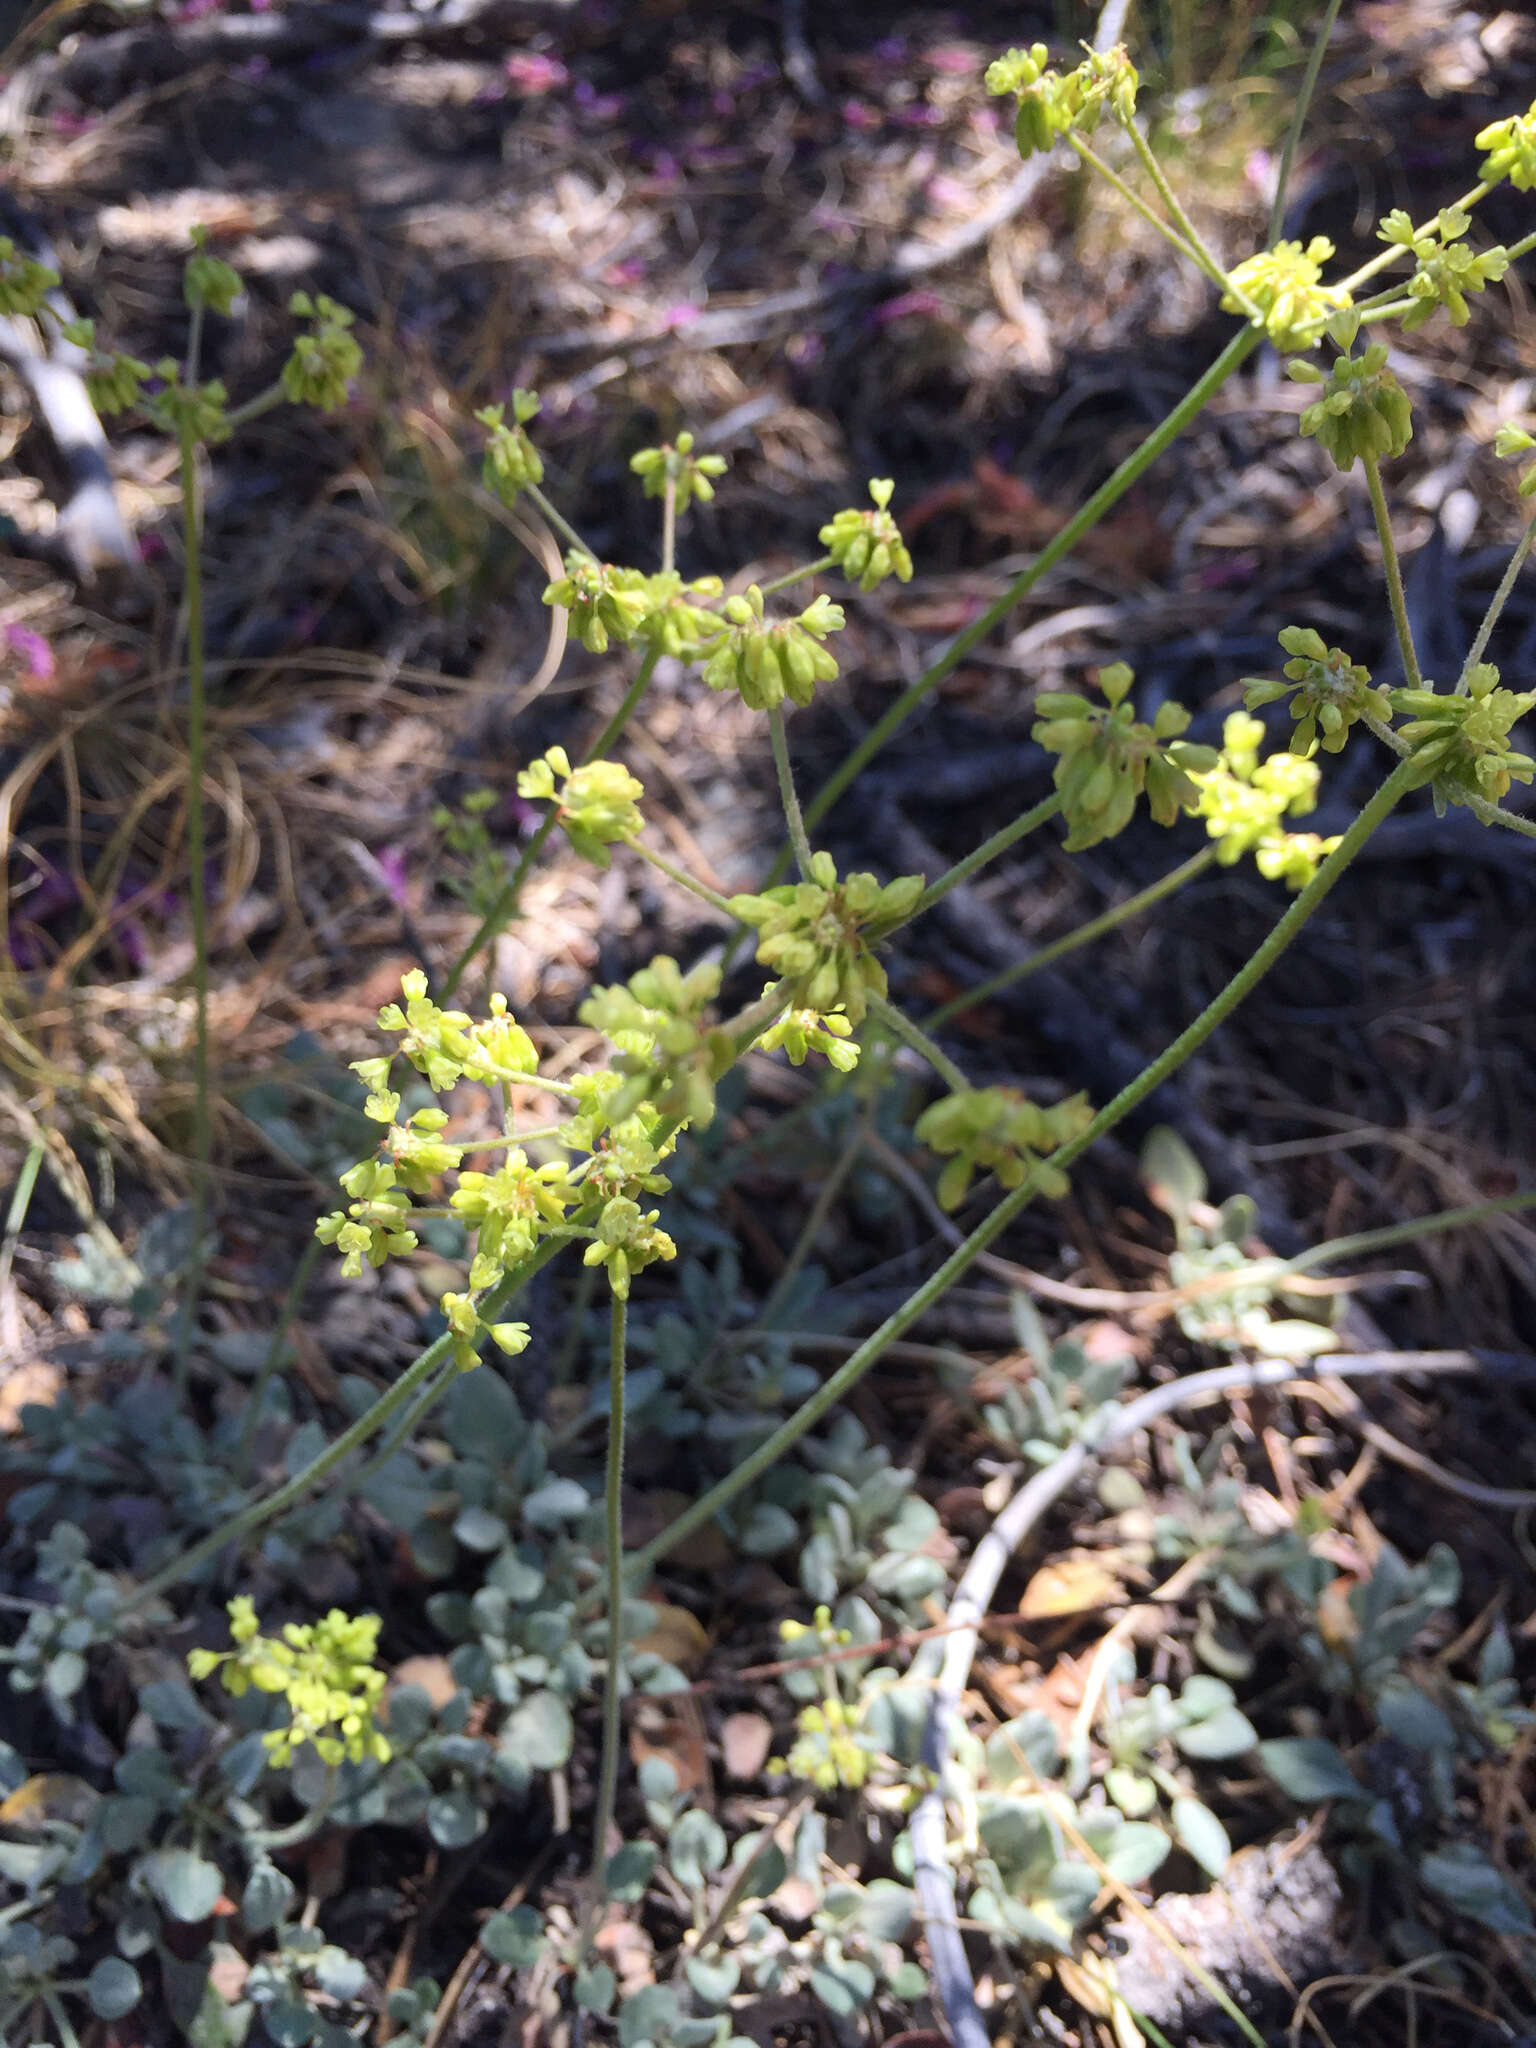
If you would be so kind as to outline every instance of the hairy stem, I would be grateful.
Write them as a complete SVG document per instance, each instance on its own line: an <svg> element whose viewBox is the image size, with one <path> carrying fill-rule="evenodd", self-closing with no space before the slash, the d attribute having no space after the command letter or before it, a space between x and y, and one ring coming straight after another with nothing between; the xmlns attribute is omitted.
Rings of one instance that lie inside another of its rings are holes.
<svg viewBox="0 0 1536 2048"><path fill-rule="evenodd" d="M1341 0L1327 0L1325 11L1316 31L1283 146L1277 171L1275 190L1269 215L1267 241L1272 248L1280 237L1283 228L1286 196L1297 147L1304 128L1328 44L1338 16Z"/></svg>
<svg viewBox="0 0 1536 2048"><path fill-rule="evenodd" d="M622 1489L624 1453L627 1304L616 1292L611 1301L610 1344L610 1418L605 1480L607 1660L604 1682L600 1774L594 1819L591 1878L594 1920L606 1897L605 1876L608 1838L614 1815L621 1739L621 1701L623 1646L623 1609L626 1586L622 1543Z"/></svg>
<svg viewBox="0 0 1536 2048"><path fill-rule="evenodd" d="M1417 689L1423 685L1406 604L1399 559L1376 458L1366 454L1361 458L1367 481L1373 514L1380 543L1392 617L1408 686Z"/></svg>
<svg viewBox="0 0 1536 2048"><path fill-rule="evenodd" d="M1004 970L950 1000L923 1020L924 1029L931 1032L1065 955L1111 931L1174 892L1211 867L1217 858L1216 847L1208 845L1187 861L1131 897L1031 954L1028 958Z"/></svg>
<svg viewBox="0 0 1536 2048"><path fill-rule="evenodd" d="M945 1083L952 1092L967 1093L972 1085L963 1072L921 1028L910 1020L894 1005L882 998L874 996L869 999L869 1014L888 1031L920 1056Z"/></svg>
<svg viewBox="0 0 1536 2048"><path fill-rule="evenodd" d="M210 1069L208 1018L209 969L206 885L206 839L204 789L206 742L206 673L201 558L201 518L197 470L198 445L191 423L183 418L179 431L179 463L185 543L184 607L188 676L187 754L187 815L188 881L195 999L192 1152L191 1243L175 1345L173 1383L177 1409L185 1406L191 1350L195 1335L205 1256L204 1238L208 1222L211 1151Z"/></svg>
<svg viewBox="0 0 1536 2048"><path fill-rule="evenodd" d="M1480 624L1467 655L1456 685L1456 694L1465 694L1468 690L1472 670L1480 663L1495 625L1512 593L1520 572L1536 539L1536 517L1526 526Z"/></svg>
<svg viewBox="0 0 1536 2048"><path fill-rule="evenodd" d="M903 922L911 922L1011 846L1060 812L1061 797L1054 793L1031 809L1000 829L927 887Z"/></svg>
<svg viewBox="0 0 1536 2048"><path fill-rule="evenodd" d="M782 805L796 862L804 879L810 880L812 853L794 782L781 706L773 706L768 714L773 755Z"/></svg>

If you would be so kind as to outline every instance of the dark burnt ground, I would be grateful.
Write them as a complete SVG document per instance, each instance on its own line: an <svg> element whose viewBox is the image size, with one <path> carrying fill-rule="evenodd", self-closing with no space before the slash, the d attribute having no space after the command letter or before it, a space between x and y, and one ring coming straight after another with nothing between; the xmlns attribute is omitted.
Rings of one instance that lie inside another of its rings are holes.
<svg viewBox="0 0 1536 2048"><path fill-rule="evenodd" d="M210 325L209 362L237 399L267 382L286 348L290 290L328 291L356 309L368 364L352 405L326 424L277 411L214 458L209 499L220 1170L225 1210L210 1315L226 1328L265 1327L331 1170L250 1106L253 1077L294 1078L310 1050L356 1058L404 965L449 961L474 922L443 883L433 809L486 782L508 792L491 825L509 847L526 821L510 794L517 767L555 741L584 745L618 703L626 672L578 650L550 685L541 568L476 486L475 408L536 385L551 494L605 558L653 564L656 523L626 470L634 449L689 425L733 467L685 536L685 568L768 577L817 551L816 528L875 475L893 475L918 568L906 589L849 603L840 681L790 731L802 784L813 789L936 650L996 594L1218 352L1231 326L1126 209L1061 172L1013 206L1018 161L978 79L1006 43L1090 29L1009 8L843 8L796 39L781 8L655 5L439 9L385 36L349 7L124 29L108 8L84 9L70 42L19 62L5 91L13 190L58 242L70 287L109 340L150 361L181 346L180 260L193 222L248 279L239 317ZM1105 1289L1156 1285L1170 1241L1136 1174L1135 1145L1157 1120L1182 1128L1221 1195L1248 1190L1281 1251L1511 1192L1530 1175L1533 871L1517 838L1413 805L1385 828L1273 976L1154 1105L1079 1169L1070 1201L1027 1214L1004 1248L1030 1270ZM174 610L180 585L172 451L143 431L114 437L142 571L83 593L50 566L35 435L18 434L0 489L21 544L4 577L9 679L2 724L14 958L1 1048L18 1159L41 1115L124 1240L185 1185L189 1004ZM1305 396L1262 354L1096 535L945 683L830 816L826 843L885 876L956 857L1047 791L1048 761L1028 740L1033 695L1126 658L1146 710L1175 694L1211 740L1286 622L1304 621L1396 681L1367 501L1295 427ZM1536 54L1522 17L1381 2L1352 10L1329 61L1286 225L1362 255L1388 206L1423 215L1470 183L1477 129L1530 99ZM1148 917L961 1018L946 1040L973 1078L1111 1092L1183 1027L1268 931L1285 898L1247 867L1214 870ZM1391 480L1425 672L1444 678L1476 626L1522 520L1492 433L1527 410L1536 366L1525 284L1514 278L1459 333L1438 321L1398 351L1417 432ZM1049 830L902 938L892 991L918 1016L1153 879L1202 843L1190 823L1067 857ZM581 994L665 948L689 959L719 934L636 861L603 876L560 853L540 867L492 979L553 1043L569 1037ZM681 857L725 888L748 885L777 845L771 762L759 723L664 665L626 749ZM1209 32L1170 57L1166 105L1202 226L1229 259L1258 242L1275 124L1264 41ZM1381 1257L1426 1279L1354 1298L1388 1346L1531 1348L1536 1237L1514 1218ZM1387 1464L1363 1496L1362 1522L1417 1556L1439 1535L1462 1554L1468 1618L1500 1591L1516 1624L1536 1605L1525 1538L1421 1476ZM1460 1476L1504 1488L1536 1484L1530 1399L1494 1376L1456 1389L1371 1392L1377 1419ZM819 1250L863 1330L932 1264L938 1241L922 1208L857 1188ZM43 1386L64 1337L81 1372L108 1371L48 1263L80 1221L43 1177L0 1340ZM751 1293L772 1285L819 1162L791 1146L724 1197ZM329 1351L381 1370L416 1347L421 1297L332 1293L316 1324ZM978 1277L921 1334L1007 1353L1003 1281ZM893 1363L860 1399L866 1424L905 1444L932 1408L922 1375ZM1367 746L1328 764L1318 830L1337 830L1378 773ZM1536 602L1517 590L1491 651L1518 688L1536 663ZM968 1483L979 1439L924 1431L930 1491ZM1161 1321L1145 1340L1157 1371L1204 1361ZM1486 211L1493 235L1525 233L1529 197L1504 190ZM786 1099L762 1073L735 1136ZM1240 1438L1258 1484L1275 1486L1252 1427ZM1354 1456L1342 1426L1320 1477Z"/></svg>

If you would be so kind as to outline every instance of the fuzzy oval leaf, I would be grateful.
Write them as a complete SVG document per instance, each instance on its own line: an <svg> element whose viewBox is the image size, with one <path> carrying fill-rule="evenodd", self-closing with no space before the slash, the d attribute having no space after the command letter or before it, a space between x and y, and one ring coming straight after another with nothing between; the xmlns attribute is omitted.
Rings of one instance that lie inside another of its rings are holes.
<svg viewBox="0 0 1536 2048"><path fill-rule="evenodd" d="M1205 1873L1213 1878L1220 1877L1231 1855L1230 1840L1221 1822L1202 1802L1182 1797L1172 1803L1172 1821L1178 1841Z"/></svg>
<svg viewBox="0 0 1536 2048"><path fill-rule="evenodd" d="M1351 1770L1345 1757L1333 1743L1317 1737L1297 1737L1266 1740L1258 1745L1258 1757L1263 1768L1286 1795L1299 1804L1314 1804L1331 1798L1365 1798L1367 1794Z"/></svg>
<svg viewBox="0 0 1536 2048"><path fill-rule="evenodd" d="M537 1960L545 1944L545 1930L539 1914L529 1905L521 1905L511 1910L493 1914L484 1924L480 1933L480 1945L494 1961L515 1968L527 1968Z"/></svg>
<svg viewBox="0 0 1536 2048"><path fill-rule="evenodd" d="M198 1922L210 1916L223 1892L223 1878L218 1866L185 1849L162 1850L145 1859L143 1867L150 1886L171 1918L184 1923Z"/></svg>
<svg viewBox="0 0 1536 2048"><path fill-rule="evenodd" d="M1175 1731L1175 1742L1184 1754L1193 1758L1211 1760L1235 1757L1252 1749L1258 1741L1257 1733L1245 1715L1234 1705Z"/></svg>
<svg viewBox="0 0 1536 2048"><path fill-rule="evenodd" d="M563 1765L571 1755L574 1731L570 1710L565 1701L552 1692L542 1691L530 1695L514 1709L503 1726L498 1742L507 1750L518 1756L534 1769L553 1770Z"/></svg>
<svg viewBox="0 0 1536 2048"><path fill-rule="evenodd" d="M123 2018L138 2004L142 1994L142 1985L138 1973L131 1964L117 1957L107 1956L98 1961L91 1971L86 1983L86 1996L96 2017L109 2022Z"/></svg>

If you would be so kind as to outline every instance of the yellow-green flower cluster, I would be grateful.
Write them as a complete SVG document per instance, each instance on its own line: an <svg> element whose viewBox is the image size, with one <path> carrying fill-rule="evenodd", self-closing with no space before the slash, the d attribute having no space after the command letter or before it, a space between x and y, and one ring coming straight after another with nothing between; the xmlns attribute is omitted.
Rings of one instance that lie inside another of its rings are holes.
<svg viewBox="0 0 1536 2048"><path fill-rule="evenodd" d="M601 1031L622 1048L618 1065L628 1082L608 1104L609 1117L621 1122L644 1102L665 1117L677 1116L702 1126L713 1118L715 1085L736 1056L732 1035L710 1022L709 1009L719 991L721 971L717 963L701 962L685 974L675 960L662 954L632 976L627 985L596 989L580 1006L580 1020Z"/></svg>
<svg viewBox="0 0 1536 2048"><path fill-rule="evenodd" d="M138 404L142 386L152 374L149 364L124 353L108 354L95 349L95 323L83 319L70 323L64 330L65 338L90 351L90 359L82 372L87 392L96 411L106 417L121 414Z"/></svg>
<svg viewBox="0 0 1536 2048"><path fill-rule="evenodd" d="M505 1355L514 1356L523 1352L531 1338L528 1324L520 1322L487 1323L483 1320L473 1296L467 1293L445 1292L439 1301L448 1328L452 1356L461 1371L469 1371L479 1364L478 1342L488 1337Z"/></svg>
<svg viewBox="0 0 1536 2048"><path fill-rule="evenodd" d="M1284 682L1262 678L1244 678L1244 706L1250 712L1288 696L1290 717L1297 722L1289 743L1292 754L1308 757L1319 742L1326 753L1340 753L1353 726L1366 716L1386 721L1390 716L1390 694L1384 687L1372 688L1369 669L1353 662L1342 648L1330 648L1313 629L1290 626L1277 635L1282 649L1292 658L1283 665Z"/></svg>
<svg viewBox="0 0 1536 2048"><path fill-rule="evenodd" d="M505 506L512 506L523 489L541 484L545 472L541 457L525 428L541 409L541 402L535 392L517 387L512 394L513 422L506 424L504 402L476 410L474 418L489 431L482 467L482 482Z"/></svg>
<svg viewBox="0 0 1536 2048"><path fill-rule="evenodd" d="M1536 190L1536 100L1523 115L1512 116L1484 127L1475 137L1475 146L1487 153L1479 173L1481 182L1493 184L1506 179L1519 191Z"/></svg>
<svg viewBox="0 0 1536 2048"><path fill-rule="evenodd" d="M1243 855L1251 852L1264 875L1300 887L1310 880L1318 862L1339 842L1310 835L1288 835L1280 829L1284 817L1305 815L1315 808L1320 773L1316 762L1290 750L1259 759L1258 748L1264 737L1263 723L1242 711L1232 713L1223 724L1224 747L1217 766L1194 777L1199 789L1198 811L1217 846L1217 857L1223 865L1234 865Z"/></svg>
<svg viewBox="0 0 1536 2048"><path fill-rule="evenodd" d="M565 557L566 576L551 582L542 593L545 605L564 607L570 613L572 630L588 652L605 653L612 638L626 645L634 640L653 604L646 577L638 570L603 563L574 548Z"/></svg>
<svg viewBox="0 0 1536 2048"><path fill-rule="evenodd" d="M985 76L986 91L996 96L1014 94L1018 101L1014 138L1022 159L1051 149L1059 137L1074 127L1091 134L1105 105L1110 107L1119 121L1128 123L1135 111L1138 76L1123 45L1106 52L1088 51L1084 62L1065 76L1050 68L1047 45L1037 42L1028 49L1013 48L989 66Z"/></svg>
<svg viewBox="0 0 1536 2048"><path fill-rule="evenodd" d="M644 827L637 805L644 792L643 785L617 762L591 761L573 769L565 749L556 745L517 775L517 791L525 800L557 799L558 819L574 850L604 870L610 865L609 844L632 840Z"/></svg>
<svg viewBox="0 0 1536 2048"><path fill-rule="evenodd" d="M182 383L181 367L174 358L164 357L154 365L153 374L161 380L161 388L143 401L145 415L165 432L178 439L184 427L197 442L215 446L228 439L231 431L226 415L227 393L223 381L215 380L189 385Z"/></svg>
<svg viewBox="0 0 1536 2048"><path fill-rule="evenodd" d="M1348 290L1321 283L1321 266L1335 254L1331 240L1317 235L1303 248L1299 241L1284 240L1244 261L1228 274L1229 289L1221 301L1222 309L1233 313L1256 309L1252 319L1281 351L1309 350L1319 340L1329 320L1352 303Z"/></svg>
<svg viewBox="0 0 1536 2048"><path fill-rule="evenodd" d="M286 1698L291 1717L288 1727L264 1733L263 1740L273 1767L287 1767L297 1749L308 1741L327 1764L390 1759L390 1744L375 1724L386 1676L374 1663L380 1624L377 1616L350 1617L337 1608L313 1624L287 1624L279 1637L262 1637L252 1601L242 1596L227 1603L233 1651L219 1653L199 1648L188 1653L189 1675L200 1681L219 1671L225 1688L237 1698L250 1689Z"/></svg>
<svg viewBox="0 0 1536 2048"><path fill-rule="evenodd" d="M496 1086L519 1081L537 1072L538 1056L531 1040L509 1015L505 996L497 992L489 998L489 1019L477 1024L464 1012L442 1010L429 998L425 972L413 969L401 978L405 1005L386 1004L379 1013L379 1029L402 1037L399 1049L438 1094L465 1078ZM371 1088L377 1084L379 1061L354 1062L354 1068Z"/></svg>
<svg viewBox="0 0 1536 2048"><path fill-rule="evenodd" d="M801 1066L812 1050L820 1051L838 1072L851 1072L858 1064L861 1048L851 1040L853 1026L846 1014L839 1010L824 1014L807 1008L789 1008L756 1041L757 1048L764 1051L783 1050L792 1065Z"/></svg>
<svg viewBox="0 0 1536 2048"><path fill-rule="evenodd" d="M816 685L836 678L837 662L822 642L846 623L842 609L822 594L796 617L770 622L766 617L762 590L755 584L743 595L730 596L724 607L725 630L702 671L705 683L713 690L736 689L749 709L768 710L780 706L786 697L801 707L812 703Z"/></svg>
<svg viewBox="0 0 1536 2048"><path fill-rule="evenodd" d="M1445 309L1453 326L1464 326L1471 315L1466 296L1502 279L1510 262L1507 250L1499 245L1477 255L1463 240L1470 225L1470 214L1459 208L1442 209L1429 232L1417 233L1410 216L1402 209L1393 210L1381 222L1378 238L1415 256L1416 268L1405 289L1416 304L1401 318L1404 331L1412 332L1423 326L1439 306Z"/></svg>
<svg viewBox="0 0 1536 2048"><path fill-rule="evenodd" d="M1536 438L1524 429L1514 426L1505 426L1498 431L1495 441L1495 453L1502 459L1525 453L1536 447ZM1518 486L1519 495L1526 498L1536 494L1536 464L1532 464L1521 476Z"/></svg>
<svg viewBox="0 0 1536 2048"><path fill-rule="evenodd" d="M776 1775L788 1775L828 1792L841 1788L856 1790L864 1785L880 1753L877 1746L859 1730L856 1711L831 1692L818 1704L806 1705L796 1717L797 1739L783 1760L773 1759L767 1768Z"/></svg>
<svg viewBox="0 0 1536 2048"><path fill-rule="evenodd" d="M1494 803L1506 794L1513 780L1528 784L1536 774L1536 761L1509 746L1509 735L1516 722L1536 705L1536 691L1516 692L1500 687L1499 670L1486 662L1472 669L1465 694L1440 694L1431 688L1394 690L1393 707L1412 721L1397 729L1432 783L1437 810L1449 803L1464 804L1475 797Z"/></svg>
<svg viewBox="0 0 1536 2048"><path fill-rule="evenodd" d="M292 351L280 375L281 388L290 402L311 404L323 411L334 411L346 403L349 382L362 365L362 351L350 331L355 317L352 312L323 294L314 297L301 290L290 298L289 311L312 321L312 332L296 337Z"/></svg>
<svg viewBox="0 0 1536 2048"><path fill-rule="evenodd" d="M912 578L912 561L895 519L887 510L894 487L891 479L871 479L868 488L875 510L846 509L836 514L833 520L819 530L819 538L843 573L867 594L892 574L903 584Z"/></svg>
<svg viewBox="0 0 1536 2048"><path fill-rule="evenodd" d="M869 873L853 873L840 881L831 855L821 850L812 856L810 877L754 895L739 895L729 900L732 913L760 933L755 959L790 984L790 1007L826 1015L840 1010L854 1029L864 1020L870 996L885 997L888 978L868 943L906 918L925 887L922 876L903 877L883 886Z"/></svg>
<svg viewBox="0 0 1536 2048"><path fill-rule="evenodd" d="M1031 1174L1040 1193L1055 1199L1066 1193L1068 1185L1066 1173L1048 1164L1048 1156L1082 1132L1094 1115L1085 1095L1075 1095L1044 1109L1010 1086L957 1091L931 1104L916 1121L916 1139L948 1161L938 1182L937 1197L942 1207L952 1211L963 1199L976 1172L992 1172L1004 1188L1015 1189Z"/></svg>
<svg viewBox="0 0 1536 2048"><path fill-rule="evenodd" d="M322 1244L333 1245L343 1254L343 1276L360 1277L364 1263L379 1269L390 1255L402 1255L415 1249L419 1240L408 1224L411 1207L409 1193L397 1183L395 1167L388 1162L375 1158L360 1162L339 1177L342 1189L353 1198L345 1212L335 1211L317 1220L314 1233Z"/></svg>
<svg viewBox="0 0 1536 2048"><path fill-rule="evenodd" d="M673 487L676 512L681 515L693 502L708 503L714 498L714 480L723 475L729 465L723 456L710 454L693 456L695 437L690 431L680 432L675 443L639 450L630 460L631 471L642 478L644 495L649 498L664 496L669 480Z"/></svg>
<svg viewBox="0 0 1536 2048"><path fill-rule="evenodd" d="M184 272L184 297L189 309L207 308L222 316L228 316L244 287L239 274L227 262L207 252L208 230L202 226L194 226L190 233L196 251L187 261Z"/></svg>
<svg viewBox="0 0 1536 2048"><path fill-rule="evenodd" d="M709 649L725 628L722 618L707 605L719 597L724 586L717 575L686 581L675 571L662 571L644 580L648 607L638 629L639 636L675 661L692 662Z"/></svg>
<svg viewBox="0 0 1536 2048"><path fill-rule="evenodd" d="M1129 693L1134 677L1129 667L1119 662L1099 670L1097 681L1107 703L1101 706L1078 694L1051 692L1039 695L1034 706L1043 716L1031 729L1035 741L1059 757L1052 775L1069 828L1066 849L1079 851L1118 834L1130 821L1143 790L1155 821L1170 825L1181 808L1192 808L1197 796L1191 772L1215 765L1216 751L1178 738L1188 727L1190 713L1171 701L1160 706L1151 725L1136 721Z"/></svg>
<svg viewBox="0 0 1536 2048"><path fill-rule="evenodd" d="M28 317L36 313L50 291L57 287L60 281L58 272L18 249L13 239L7 236L0 236L0 314Z"/></svg>
<svg viewBox="0 0 1536 2048"><path fill-rule="evenodd" d="M1411 409L1406 393L1388 365L1387 346L1374 342L1358 359L1346 354L1337 359L1330 370L1322 396L1302 411L1300 433L1317 438L1342 473L1358 459L1400 456L1412 436ZM1320 382L1321 375L1312 364L1295 364L1290 373L1297 381Z"/></svg>
<svg viewBox="0 0 1536 2048"><path fill-rule="evenodd" d="M550 1227L562 1224L577 1195L565 1160L533 1165L522 1148L512 1147L495 1172L464 1171L448 1205L477 1235L477 1252L470 1271L470 1286L475 1289L487 1288L504 1272L530 1255Z"/></svg>
<svg viewBox="0 0 1536 2048"><path fill-rule="evenodd" d="M627 1197L616 1197L605 1203L597 1222L595 1239L584 1252L584 1265L605 1267L613 1294L622 1301L628 1298L632 1276L656 1261L671 1261L676 1255L676 1245L667 1232L659 1227L659 1210L642 1211L637 1203Z"/></svg>

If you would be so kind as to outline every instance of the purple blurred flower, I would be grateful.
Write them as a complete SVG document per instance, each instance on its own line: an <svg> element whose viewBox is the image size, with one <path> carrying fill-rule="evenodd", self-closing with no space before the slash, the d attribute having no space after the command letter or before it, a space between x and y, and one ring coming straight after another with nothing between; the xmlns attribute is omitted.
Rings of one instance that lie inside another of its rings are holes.
<svg viewBox="0 0 1536 2048"><path fill-rule="evenodd" d="M934 46L923 53L925 62L935 71L956 75L974 74L980 67L977 52L968 46L949 44Z"/></svg>
<svg viewBox="0 0 1536 2048"><path fill-rule="evenodd" d="M881 62L892 65L902 64L906 59L909 47L908 39L900 36L891 36L878 41L874 46L873 53Z"/></svg>
<svg viewBox="0 0 1536 2048"><path fill-rule="evenodd" d="M880 111L860 101L851 100L843 103L841 110L843 120L846 125L862 131L870 131L881 127L884 118Z"/></svg>
<svg viewBox="0 0 1536 2048"><path fill-rule="evenodd" d="M746 68L736 81L736 93L744 94L762 86L777 83L781 76L779 65L771 62L764 62Z"/></svg>
<svg viewBox="0 0 1536 2048"><path fill-rule="evenodd" d="M917 289L895 297L874 308L868 316L869 323L876 326L884 326L909 315L937 316L944 311L944 303L935 292L925 289Z"/></svg>
<svg viewBox="0 0 1536 2048"><path fill-rule="evenodd" d="M790 361L798 367L810 367L820 360L825 352L825 342L822 335L814 331L808 331L791 337L786 345L785 353Z"/></svg>
<svg viewBox="0 0 1536 2048"><path fill-rule="evenodd" d="M63 137L73 137L87 133L97 125L99 116L58 110L49 115L49 125L54 134Z"/></svg>
<svg viewBox="0 0 1536 2048"><path fill-rule="evenodd" d="M603 274L603 281L611 285L632 285L640 282L645 278L647 265L640 258L631 258L611 265Z"/></svg>
<svg viewBox="0 0 1536 2048"><path fill-rule="evenodd" d="M379 850L376 856L379 872L391 901L397 909L404 911L408 908L408 875L403 848L396 846L389 846Z"/></svg>
<svg viewBox="0 0 1536 2048"><path fill-rule="evenodd" d="M8 624L5 629L5 637L8 647L23 658L29 675L35 679L46 680L53 677L56 665L51 647L41 634L17 624Z"/></svg>
<svg viewBox="0 0 1536 2048"><path fill-rule="evenodd" d="M580 79L574 86L572 96L575 105L584 117L599 122L610 122L624 112L626 102L623 93L599 94L590 80Z"/></svg>
<svg viewBox="0 0 1536 2048"><path fill-rule="evenodd" d="M540 96L568 83L569 74L564 64L557 58L535 52L518 52L506 59L504 66L505 74L511 83L530 96Z"/></svg>
<svg viewBox="0 0 1536 2048"><path fill-rule="evenodd" d="M690 325L701 316L702 307L689 302L680 302L665 309L662 316L663 327L667 331L676 331Z"/></svg>
<svg viewBox="0 0 1536 2048"><path fill-rule="evenodd" d="M940 125L945 117L939 109L920 103L898 107L890 111L890 119L899 126L911 128Z"/></svg>

